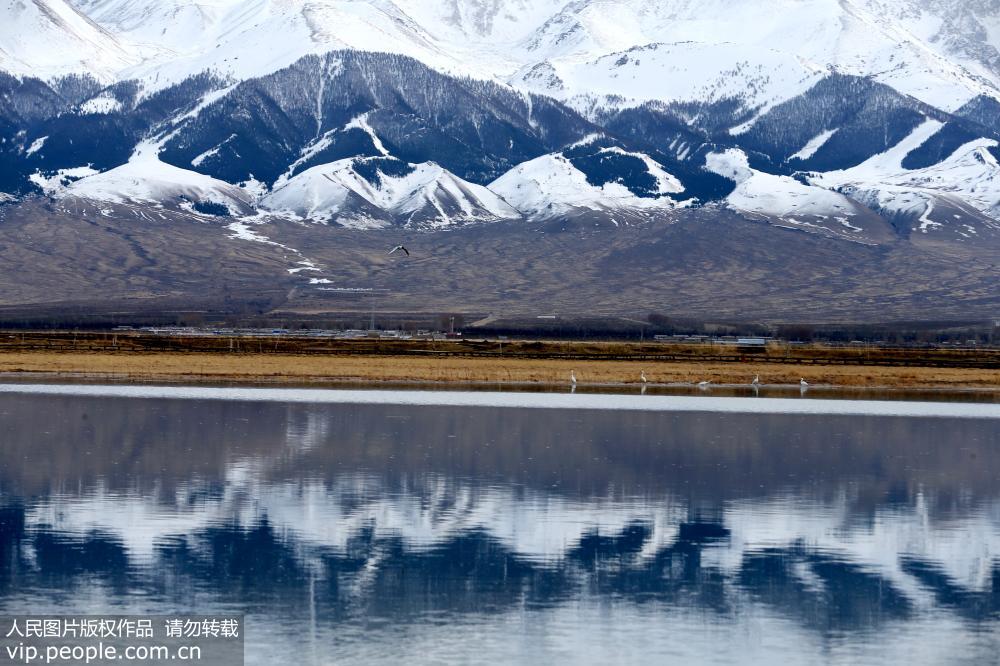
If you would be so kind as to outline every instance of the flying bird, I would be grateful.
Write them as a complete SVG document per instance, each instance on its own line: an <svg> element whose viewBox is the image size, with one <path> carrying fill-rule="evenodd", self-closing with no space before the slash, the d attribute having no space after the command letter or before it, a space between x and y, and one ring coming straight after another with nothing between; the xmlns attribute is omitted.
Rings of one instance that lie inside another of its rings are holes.
<svg viewBox="0 0 1000 666"><path fill-rule="evenodd" d="M391 255L400 251L404 252L408 256L410 256L410 253L406 247L402 245L398 245L392 249L386 254Z"/></svg>
<svg viewBox="0 0 1000 666"><path fill-rule="evenodd" d="M703 382L699 382L698 386L703 389L710 387L712 383L711 381L701 381Z"/></svg>

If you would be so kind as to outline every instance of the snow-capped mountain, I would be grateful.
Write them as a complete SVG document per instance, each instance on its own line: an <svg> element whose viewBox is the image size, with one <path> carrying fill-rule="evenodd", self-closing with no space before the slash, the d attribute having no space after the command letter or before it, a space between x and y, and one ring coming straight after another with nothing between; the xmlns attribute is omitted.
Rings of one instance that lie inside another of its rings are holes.
<svg viewBox="0 0 1000 666"><path fill-rule="evenodd" d="M115 32L105 28L64 0L7 0L1 4L3 19L0 23L0 70L16 75L44 79L75 74L87 74L107 83L117 79L122 72L139 61L141 56L131 43L123 42Z"/></svg>
<svg viewBox="0 0 1000 666"><path fill-rule="evenodd" d="M751 168L746 153L737 149L729 149L721 153L711 153L706 158L706 168L736 183L736 189L727 199L728 203L738 210L768 218L780 218L780 223L798 229L852 241L869 242L874 239L885 239L886 223L861 203L839 192L799 181L792 177L770 174Z"/></svg>
<svg viewBox="0 0 1000 666"><path fill-rule="evenodd" d="M753 108L793 98L830 73L868 76L924 101L953 111L978 94L991 92L1000 81L997 6L989 1L873 0L669 0L653 3L636 0L547 0L529 3L522 0L312 0L292 3L273 0L24 0L7 4L2 44L5 69L44 78L76 71L140 80L147 89L160 89L208 69L240 80L268 75L306 56L343 48L406 54L440 70L514 82L565 98L612 95L631 100L691 101L742 97Z"/></svg>
<svg viewBox="0 0 1000 666"><path fill-rule="evenodd" d="M667 172L663 166L647 155L628 151L598 135L591 135L571 146L565 152L545 155L520 165L490 184L490 188L529 218L540 219L574 215L585 212L602 212L614 215L615 211L650 212L669 210L692 203L680 200L686 188L679 179Z"/></svg>
<svg viewBox="0 0 1000 666"><path fill-rule="evenodd" d="M74 0L75 7L104 28L132 44L145 55L141 61L119 71L119 79L139 79L147 90L162 89L203 71L210 70L226 78L245 80L271 74L309 55L344 49L387 52L411 56L438 68L459 68L459 61L435 42L420 25L390 1L314 0L293 3L281 0Z"/></svg>
<svg viewBox="0 0 1000 666"><path fill-rule="evenodd" d="M914 233L928 234L932 232L950 231L964 238L972 238L980 233L982 227L974 222L981 214L990 219L984 223L990 231L1000 228L1000 167L995 151L999 143L992 139L979 139L963 145L941 162L924 168L908 168L904 166L908 156L931 137L941 132L943 127L938 121L928 120L897 146L852 168L821 174L814 179L816 183L844 191L874 210L892 217L899 216L916 221Z"/></svg>
<svg viewBox="0 0 1000 666"><path fill-rule="evenodd" d="M995 232L1000 213L1000 188L995 184L1000 130L1000 6L990 0L670 0L654 3L633 0L321 0L13 0L4 5L0 37L0 188L5 201L41 192L53 197L188 208L196 212L242 216L277 215L356 226L449 224L629 212L647 217L679 208L721 204L780 225L871 243L895 230L932 235L954 228L957 241Z"/></svg>
<svg viewBox="0 0 1000 666"><path fill-rule="evenodd" d="M28 36L33 14L42 14L102 49L131 51L117 62L99 57L93 66L101 72L117 64L118 79L137 78L153 88L162 87L207 69L240 79L269 75L306 55L346 48L407 54L440 70L513 81L563 97L614 95L633 100L691 101L740 96L753 108L789 99L832 72L871 77L926 102L954 111L974 96L992 90L998 82L997 7L988 1L874 0L669 0L652 4L638 0L546 0L535 3L513 0L459 2L452 0L313 0L291 3L274 0L32 0L20 11L14 2L8 11L26 15L9 24L15 33ZM50 44L49 59L65 58L68 67L88 60L75 49ZM19 46L8 35L3 46L13 57L39 41Z"/></svg>
<svg viewBox="0 0 1000 666"><path fill-rule="evenodd" d="M290 215L299 219L341 223L346 226L362 228L381 227L397 222L407 225L435 226L519 218L519 213L495 193L484 187L462 180L436 164L428 163L412 165L390 157L368 157L347 159L311 168L276 187L262 202L263 208L276 214Z"/></svg>
<svg viewBox="0 0 1000 666"><path fill-rule="evenodd" d="M976 95L992 90L998 81L997 69L984 65L981 58L970 57L975 48L957 49L943 20L950 15L932 3L904 2L883 3L876 0L757 0L746 2L731 0L644 2L637 0L611 2L591 1L572 3L538 30L527 45L538 60L522 72L520 80L537 91L547 91L568 100L576 96L621 96L627 100L708 101L737 98L749 109L766 108L801 94L824 77L836 73L873 78L911 96L953 111ZM996 34L985 34L980 42L986 49ZM548 76L536 76L547 68ZM997 8L990 10L994 21Z"/></svg>
<svg viewBox="0 0 1000 666"><path fill-rule="evenodd" d="M136 204L177 207L195 212L236 216L253 214L255 207L254 198L247 190L193 171L181 169L164 163L157 158L157 145L142 144L126 164L104 172L63 174L63 178L51 179L35 178L47 194L59 198L72 197L113 203Z"/></svg>

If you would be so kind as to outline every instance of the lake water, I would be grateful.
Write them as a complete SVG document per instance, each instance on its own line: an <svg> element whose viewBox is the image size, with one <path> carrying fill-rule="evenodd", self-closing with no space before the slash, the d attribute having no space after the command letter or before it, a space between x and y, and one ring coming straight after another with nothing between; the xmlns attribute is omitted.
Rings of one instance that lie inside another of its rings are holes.
<svg viewBox="0 0 1000 666"><path fill-rule="evenodd" d="M685 398L391 393L11 386L0 388L0 615L70 613L247 613L246 654L248 664L415 663L996 664L1000 653L1000 405Z"/></svg>

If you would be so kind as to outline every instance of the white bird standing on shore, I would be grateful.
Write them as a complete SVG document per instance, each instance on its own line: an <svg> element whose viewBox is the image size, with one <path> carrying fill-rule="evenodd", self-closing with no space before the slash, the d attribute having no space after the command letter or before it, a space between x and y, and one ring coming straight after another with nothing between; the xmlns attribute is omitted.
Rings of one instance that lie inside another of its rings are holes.
<svg viewBox="0 0 1000 666"><path fill-rule="evenodd" d="M759 375L756 375L754 379L751 384L755 387L759 387L760 385L760 380Z"/></svg>
<svg viewBox="0 0 1000 666"><path fill-rule="evenodd" d="M641 382L644 384L650 383L646 376L643 370L641 373Z"/></svg>
<svg viewBox="0 0 1000 666"><path fill-rule="evenodd" d="M577 384L577 379L575 373L575 371L571 371L570 375L571 383L574 386L578 385Z"/></svg>
<svg viewBox="0 0 1000 666"><path fill-rule="evenodd" d="M803 389L807 389L811 386L810 385L803 377L801 380L800 378L800 387Z"/></svg>

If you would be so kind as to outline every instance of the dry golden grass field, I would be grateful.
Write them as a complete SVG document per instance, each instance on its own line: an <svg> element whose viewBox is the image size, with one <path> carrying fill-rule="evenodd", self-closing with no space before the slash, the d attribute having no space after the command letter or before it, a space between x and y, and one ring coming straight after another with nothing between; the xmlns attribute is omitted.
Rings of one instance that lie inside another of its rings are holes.
<svg viewBox="0 0 1000 666"><path fill-rule="evenodd" d="M852 387L958 388L1000 388L1000 370L975 368L903 367L861 365L789 364L756 362L752 357L742 362L684 361L652 361L512 358L484 358L453 356L429 357L385 355L323 355L268 353L94 352L0 351L0 378L24 374L136 381L221 382L320 384L349 381L368 382L448 382L452 383L567 384L573 371L581 384L639 384L643 371L653 384L679 384L711 381L717 384L748 384L757 373L764 384L797 384L802 377L813 384Z"/></svg>

